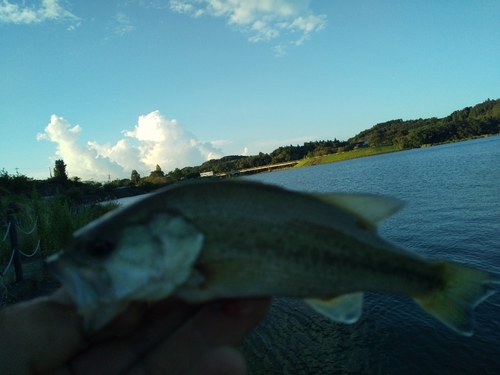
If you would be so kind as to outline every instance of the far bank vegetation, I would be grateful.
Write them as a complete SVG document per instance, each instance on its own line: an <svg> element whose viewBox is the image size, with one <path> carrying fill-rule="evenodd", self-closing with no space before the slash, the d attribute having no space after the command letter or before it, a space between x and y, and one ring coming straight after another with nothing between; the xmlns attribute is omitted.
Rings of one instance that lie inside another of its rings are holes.
<svg viewBox="0 0 500 375"><path fill-rule="evenodd" d="M83 181L78 177L68 177L64 160L57 160L51 178L44 180L34 180L22 174L11 175L5 170L0 170L0 209L4 212L0 221L0 228L5 228L5 209L13 207L27 227L38 216L37 230L39 238L45 238L44 243L46 248L57 249L76 228L102 214L104 207L94 205L99 201L141 194L178 181L198 178L201 172L213 172L214 174L293 161L300 161L299 166L311 165L395 151L500 134L500 99L494 100L489 99L482 103L456 111L443 118L434 118L410 120L397 119L377 124L345 141L329 140L306 142L302 145L291 145L279 147L270 153L261 153L250 156L226 156L217 160L210 160L198 166L190 166L164 173L159 165L147 176L142 176L134 169L129 178L113 180L109 179L107 182ZM0 249L0 261L5 260L6 252Z"/></svg>

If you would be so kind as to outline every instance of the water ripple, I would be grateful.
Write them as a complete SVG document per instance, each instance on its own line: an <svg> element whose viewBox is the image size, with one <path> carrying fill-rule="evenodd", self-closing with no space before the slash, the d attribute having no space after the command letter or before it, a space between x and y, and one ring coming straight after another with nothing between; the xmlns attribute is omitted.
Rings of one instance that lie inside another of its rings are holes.
<svg viewBox="0 0 500 375"><path fill-rule="evenodd" d="M500 136L489 138L377 156L312 167L252 176L248 178L279 185L294 189L320 192L341 191L376 193L397 197L407 202L406 207L383 224L379 230L381 235L411 250L427 256L442 258L464 263L500 274ZM243 344L242 348L249 361L250 374L430 374L457 373L497 374L500 368L500 294L494 295L476 308L475 336L468 338L456 334L425 313L411 299L379 293L371 293L366 295L363 316L355 325L338 324L320 317L302 302L291 299L276 298L268 317Z"/></svg>

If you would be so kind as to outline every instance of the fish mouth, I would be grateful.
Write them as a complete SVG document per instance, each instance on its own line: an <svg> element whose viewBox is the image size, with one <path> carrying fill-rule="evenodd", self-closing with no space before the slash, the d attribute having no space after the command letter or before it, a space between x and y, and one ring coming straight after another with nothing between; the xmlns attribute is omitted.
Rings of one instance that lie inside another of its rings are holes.
<svg viewBox="0 0 500 375"><path fill-rule="evenodd" d="M67 254L56 255L48 258L46 262L48 268L50 272L69 292L76 305L80 308L85 309L97 305L99 299L99 285L102 285L102 282L95 271L93 271L86 267L81 267L75 264L72 260L68 258Z"/></svg>
<svg viewBox="0 0 500 375"><path fill-rule="evenodd" d="M104 326L127 307L129 301L119 301L114 297L111 281L103 268L96 264L92 263L85 263L80 259L76 259L70 254L62 254L50 257L46 260L46 265L51 274L61 283L62 287L66 289L83 320L83 328L85 332L92 332L96 331Z"/></svg>

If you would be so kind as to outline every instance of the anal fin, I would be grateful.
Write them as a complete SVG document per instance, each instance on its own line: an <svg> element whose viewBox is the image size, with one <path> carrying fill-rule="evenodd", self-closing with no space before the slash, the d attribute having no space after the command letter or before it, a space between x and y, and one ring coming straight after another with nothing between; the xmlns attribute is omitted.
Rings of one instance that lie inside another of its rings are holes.
<svg viewBox="0 0 500 375"><path fill-rule="evenodd" d="M304 301L315 310L324 316L335 321L349 324L354 323L358 320L362 313L363 293L359 292L357 293L346 294L328 300L322 299L305 299Z"/></svg>

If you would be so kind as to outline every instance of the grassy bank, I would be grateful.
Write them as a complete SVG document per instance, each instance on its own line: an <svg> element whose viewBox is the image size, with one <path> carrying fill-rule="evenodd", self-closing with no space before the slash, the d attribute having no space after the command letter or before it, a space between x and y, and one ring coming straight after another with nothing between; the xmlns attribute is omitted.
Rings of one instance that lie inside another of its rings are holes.
<svg viewBox="0 0 500 375"><path fill-rule="evenodd" d="M74 206L65 196L58 195L49 199L42 199L35 193L30 197L16 195L3 191L4 195L0 196L0 211L4 215L0 215L0 228L2 237L7 231L8 225L6 212L9 208L13 211L17 224L17 235L21 251L31 254L37 247L40 240L40 253L44 257L60 251L69 240L74 231L101 216L105 213L117 207L116 203L98 204L83 206ZM0 241L0 272L4 270L1 266L7 264L11 255L10 237L6 236L4 241Z"/></svg>
<svg viewBox="0 0 500 375"><path fill-rule="evenodd" d="M395 146L391 145L392 146L367 147L341 153L337 154L333 154L317 157L304 159L297 164L295 168L315 165L328 163L346 160L363 157L392 152L399 151L401 150Z"/></svg>

